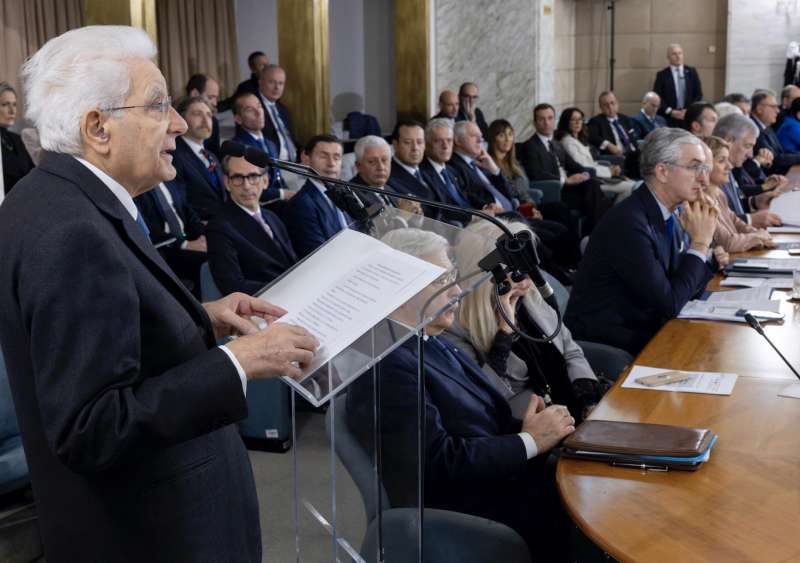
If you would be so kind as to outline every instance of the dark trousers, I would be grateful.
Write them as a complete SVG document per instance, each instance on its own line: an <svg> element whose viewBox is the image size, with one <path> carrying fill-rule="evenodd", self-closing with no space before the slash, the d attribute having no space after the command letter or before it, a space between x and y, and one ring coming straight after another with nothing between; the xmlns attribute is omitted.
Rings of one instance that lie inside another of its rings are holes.
<svg viewBox="0 0 800 563"><path fill-rule="evenodd" d="M583 231L583 235L588 235L599 221L603 214L610 209L614 201L606 197L601 188L600 182L596 179L592 178L584 182L579 184L568 186L565 185L562 189L562 200L569 208L578 210L585 218Z"/></svg>

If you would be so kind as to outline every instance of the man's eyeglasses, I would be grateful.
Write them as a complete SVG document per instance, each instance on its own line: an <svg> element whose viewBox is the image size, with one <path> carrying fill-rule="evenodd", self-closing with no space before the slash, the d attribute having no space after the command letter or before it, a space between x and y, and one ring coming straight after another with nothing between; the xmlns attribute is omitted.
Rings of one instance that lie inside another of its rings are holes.
<svg viewBox="0 0 800 563"><path fill-rule="evenodd" d="M453 269L447 272L432 282L433 284L443 286L451 284L455 282L458 278L458 273L459 273L457 268L453 268Z"/></svg>
<svg viewBox="0 0 800 563"><path fill-rule="evenodd" d="M229 175L227 176L231 184L235 187L241 187L244 185L245 181L252 186L257 186L265 174L254 173L247 175L237 174Z"/></svg>
<svg viewBox="0 0 800 563"><path fill-rule="evenodd" d="M703 164L689 165L685 165L676 163L672 163L670 166L681 168L691 172L696 178L704 174L709 174L711 170L710 166Z"/></svg>
<svg viewBox="0 0 800 563"><path fill-rule="evenodd" d="M132 106L106 107L100 108L100 111L107 112L130 109L143 108L157 116L160 120L166 118L172 105L172 98L168 96L161 101L149 104Z"/></svg>

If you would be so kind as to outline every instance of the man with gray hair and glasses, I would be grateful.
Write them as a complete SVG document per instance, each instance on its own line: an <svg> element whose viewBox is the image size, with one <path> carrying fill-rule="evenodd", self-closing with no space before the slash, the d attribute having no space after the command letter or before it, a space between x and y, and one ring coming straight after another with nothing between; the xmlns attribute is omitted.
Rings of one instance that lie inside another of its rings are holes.
<svg viewBox="0 0 800 563"><path fill-rule="evenodd" d="M687 131L670 128L658 128L650 134L643 144L640 167L645 184L633 192L631 196L608 212L594 230L576 276L564 320L576 339L599 342L624 349L635 356L664 323L676 316L687 302L703 290L713 274L717 263L709 258L717 211L701 197L703 184L710 170L700 140Z"/></svg>
<svg viewBox="0 0 800 563"><path fill-rule="evenodd" d="M661 102L660 96L655 92L649 91L643 97L640 111L635 115L631 117L637 130L637 134L640 139L644 139L650 132L657 128L667 126L665 118L658 114Z"/></svg>
<svg viewBox="0 0 800 563"><path fill-rule="evenodd" d="M783 181L781 176L770 176L759 187L743 168L744 162L753 157L753 152L759 132L755 123L744 115L731 114L719 120L714 130L714 136L720 137L730 144L729 157L733 170L729 176L729 182L721 187L727 198L731 208L741 219L758 228L763 228L781 224L780 217L769 211L769 202L780 193L776 188L780 187Z"/></svg>
<svg viewBox="0 0 800 563"><path fill-rule="evenodd" d="M258 504L250 462L234 423L247 415L246 384L252 378L301 375L297 364L311 361L317 341L300 327L271 322L285 311L239 292L203 305L188 292L153 247L132 198L177 175L169 153L188 126L170 104L165 78L153 63L157 48L143 30L120 26L94 26L72 30L47 42L21 69L29 117L39 131L44 152L40 165L17 185L0 209L0 254L5 262L0 274L0 338L29 467L46 559L51 563L83 561L141 562L212 561L261 562L261 541ZM262 317L271 325L260 333L250 317ZM215 341L229 335L243 335L219 347Z"/></svg>

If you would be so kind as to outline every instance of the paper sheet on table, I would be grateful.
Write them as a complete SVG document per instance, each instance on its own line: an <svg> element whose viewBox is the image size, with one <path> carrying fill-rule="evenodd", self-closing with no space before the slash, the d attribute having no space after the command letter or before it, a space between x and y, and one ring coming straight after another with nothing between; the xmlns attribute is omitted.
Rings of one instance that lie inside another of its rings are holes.
<svg viewBox="0 0 800 563"><path fill-rule="evenodd" d="M709 303L731 303L761 301L770 301L773 288L768 286L761 286L753 288L725 291L712 292L706 300Z"/></svg>
<svg viewBox="0 0 800 563"><path fill-rule="evenodd" d="M730 395L737 379L737 374L729 373L680 371L690 375L689 379L679 382L667 384L655 387L650 387L635 382L640 377L647 376L674 370L667 368L656 368L638 365L634 365L623 383L621 388L643 389L661 391L672 391L720 395Z"/></svg>
<svg viewBox="0 0 800 563"><path fill-rule="evenodd" d="M785 226L778 226L768 227L767 230L769 233L776 234L800 234L800 226L783 225Z"/></svg>
<svg viewBox="0 0 800 563"><path fill-rule="evenodd" d="M787 226L800 226L800 191L788 191L776 197L770 201L769 210L781 217L782 223Z"/></svg>
<svg viewBox="0 0 800 563"><path fill-rule="evenodd" d="M753 288L768 287L774 289L791 289L793 284L792 279L788 277L768 278L740 277L738 276L730 276L720 282L720 286L725 287L748 287Z"/></svg>
<svg viewBox="0 0 800 563"><path fill-rule="evenodd" d="M316 252L259 297L289 311L279 321L304 327L318 339L320 344L312 363L302 371L305 378L345 349L375 325L444 273L446 269L394 249L374 238L347 228L329 242L320 252Z"/></svg>
<svg viewBox="0 0 800 563"><path fill-rule="evenodd" d="M719 303L710 303L707 301L694 300L687 303L678 315L678 319L689 319L746 322L743 316L739 316L735 313L742 309L752 311L768 311L779 313L781 301L777 300Z"/></svg>
<svg viewBox="0 0 800 563"><path fill-rule="evenodd" d="M762 271L766 270L771 271L779 270L783 271L788 270L800 269L800 258L792 257L784 258L764 258L738 259L733 262L732 266L738 269L752 269L755 271Z"/></svg>

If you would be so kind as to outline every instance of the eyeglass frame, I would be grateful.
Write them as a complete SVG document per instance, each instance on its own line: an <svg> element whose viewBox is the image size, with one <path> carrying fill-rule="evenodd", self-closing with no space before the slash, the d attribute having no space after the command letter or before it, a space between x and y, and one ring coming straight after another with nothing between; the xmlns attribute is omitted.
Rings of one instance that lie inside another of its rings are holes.
<svg viewBox="0 0 800 563"><path fill-rule="evenodd" d="M434 285L444 286L456 282L458 278L459 271L457 267L453 267L452 269L446 272L440 276L435 280L431 283Z"/></svg>
<svg viewBox="0 0 800 563"><path fill-rule="evenodd" d="M149 109L159 109L163 120L167 116L172 105L172 96L166 96L162 101L149 104L129 106L123 106L107 108L101 107L99 111L106 112L112 112L121 110L142 108Z"/></svg>
<svg viewBox="0 0 800 563"><path fill-rule="evenodd" d="M695 178L699 177L703 174L710 174L712 167L708 165L704 164L687 165L676 163L664 163L668 166L681 168L689 171L693 173Z"/></svg>
<svg viewBox="0 0 800 563"><path fill-rule="evenodd" d="M252 173L247 175L239 174L232 174L225 173L225 175L229 180L232 186L236 187L240 187L244 186L246 182L252 186L257 186L266 174L268 173L264 172L262 173Z"/></svg>

